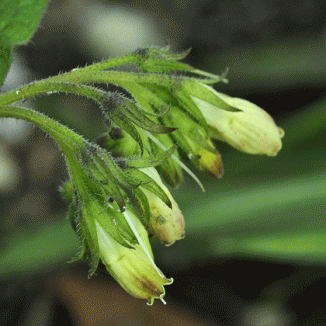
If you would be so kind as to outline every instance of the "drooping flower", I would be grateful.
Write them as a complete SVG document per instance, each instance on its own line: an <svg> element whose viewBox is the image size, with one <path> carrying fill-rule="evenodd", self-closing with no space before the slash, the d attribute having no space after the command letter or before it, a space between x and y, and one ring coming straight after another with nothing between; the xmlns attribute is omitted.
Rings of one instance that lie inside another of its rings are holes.
<svg viewBox="0 0 326 326"><path fill-rule="evenodd" d="M146 299L149 305L152 305L155 299L159 299L165 304L164 298L165 292L164 286L172 283L174 279L167 279L154 262L153 255L146 230L130 206L127 204L126 209L123 213L119 212L117 203L108 203L104 204L99 201L86 190L81 196L75 193L72 182L68 180L60 190L69 203L69 209L68 216L70 217L73 227L79 236L82 246L82 251L77 259L87 257L91 264L90 275L94 274L100 260L106 267L108 271L119 284L130 294L138 298Z"/></svg>
<svg viewBox="0 0 326 326"><path fill-rule="evenodd" d="M163 183L158 173L155 168L143 168L145 169L140 169L159 185L171 202L171 207L168 207L157 195L141 186L139 187L144 196L140 198L141 209L143 210L143 214L149 214L148 220L148 226L149 232L157 236L164 245L168 246L173 244L177 240L183 239L185 235L185 223L184 218L176 202L167 188ZM145 206L147 206L150 212L146 212Z"/></svg>
<svg viewBox="0 0 326 326"><path fill-rule="evenodd" d="M224 101L229 105L238 110L232 111L224 110L199 98L192 97L206 119L211 131L210 137L224 141L239 150L251 154L264 154L270 156L276 156L282 147L282 142L281 140L284 135L284 131L276 125L272 117L265 111L256 105L244 99L230 97L222 93L217 92L209 87L213 93Z"/></svg>
<svg viewBox="0 0 326 326"><path fill-rule="evenodd" d="M102 261L105 265L108 271L127 292L137 298L146 299L149 305L153 305L154 299L160 299L165 303L163 299L165 292L164 286L172 283L174 279L167 279L154 263L153 257L146 230L136 216L130 210L126 210L123 214L129 218L129 221L133 224L134 230L138 233L137 238L140 243L135 245L133 249L123 246L113 239L110 235L100 224L96 222L97 235L99 246L99 255Z"/></svg>

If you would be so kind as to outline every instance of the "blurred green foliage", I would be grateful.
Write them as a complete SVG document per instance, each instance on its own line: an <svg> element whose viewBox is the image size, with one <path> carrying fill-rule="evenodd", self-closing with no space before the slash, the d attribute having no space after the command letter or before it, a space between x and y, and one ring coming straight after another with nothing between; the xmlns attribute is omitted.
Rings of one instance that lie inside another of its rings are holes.
<svg viewBox="0 0 326 326"><path fill-rule="evenodd" d="M0 85L2 84L8 72L12 58L12 50L15 45L27 42L33 35L38 25L46 6L47 6L49 0L18 0L14 1L10 0L2 0L0 3Z"/></svg>

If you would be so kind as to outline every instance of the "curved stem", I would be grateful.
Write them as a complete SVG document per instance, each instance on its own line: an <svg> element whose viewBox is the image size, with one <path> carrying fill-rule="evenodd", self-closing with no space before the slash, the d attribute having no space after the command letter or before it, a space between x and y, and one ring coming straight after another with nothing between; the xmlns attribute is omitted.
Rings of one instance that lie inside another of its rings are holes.
<svg viewBox="0 0 326 326"><path fill-rule="evenodd" d="M52 79L36 82L24 86L16 90L11 91L4 94L0 96L0 106L12 104L21 100L38 95L43 94L50 94L58 92L62 92L71 93L82 95L95 100L96 101L100 100L104 96L104 91L90 86L85 85L66 82L51 82Z"/></svg>
<svg viewBox="0 0 326 326"><path fill-rule="evenodd" d="M172 79L167 75L151 73L140 73L109 71L88 71L91 66L82 69L81 68L77 75L76 71L50 78L46 80L39 81L28 84L17 89L0 95L0 106L10 105L19 101L42 94L50 94L60 92L74 93L91 98L97 102L101 100L105 92L104 91L81 83L112 83L123 87L125 83L152 83L174 88L178 88L180 84L178 80Z"/></svg>
<svg viewBox="0 0 326 326"><path fill-rule="evenodd" d="M177 87L177 82L173 80L166 75L147 73L140 74L123 72L107 71L94 72L90 73L84 70L83 67L83 73L77 74L67 74L36 82L31 83L12 91L7 92L4 94L0 95L0 106L12 104L30 97L42 94L50 94L58 92L63 92L79 94L98 101L102 99L105 91L87 85L79 84L82 83L112 83L118 85L123 84L127 82L132 83L146 82L160 84L165 84L166 86Z"/></svg>

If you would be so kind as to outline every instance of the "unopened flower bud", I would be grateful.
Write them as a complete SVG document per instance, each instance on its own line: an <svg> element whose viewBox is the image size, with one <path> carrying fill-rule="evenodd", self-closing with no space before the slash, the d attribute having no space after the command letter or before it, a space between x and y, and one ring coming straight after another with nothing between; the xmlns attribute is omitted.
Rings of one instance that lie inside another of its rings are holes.
<svg viewBox="0 0 326 326"><path fill-rule="evenodd" d="M172 204L172 208L170 208L158 197L153 193L147 190L140 186L141 189L144 193L147 198L150 210L151 215L149 225L149 231L153 233L161 240L164 245L168 246L173 244L176 240L183 239L185 235L185 225L184 218L176 202L173 198L169 191L164 184L163 184L159 175L155 168L145 168L141 170L152 178L162 189L166 194L170 200Z"/></svg>
<svg viewBox="0 0 326 326"><path fill-rule="evenodd" d="M205 101L194 97L192 97L206 119L211 129L211 137L224 141L239 150L251 154L264 154L270 156L275 156L283 146L281 140L284 135L284 131L279 127L275 123L271 116L265 111L256 105L246 100L238 98L233 98L218 92L211 88L211 91L233 108L240 110L238 111L230 111L224 110Z"/></svg>
<svg viewBox="0 0 326 326"><path fill-rule="evenodd" d="M139 155L139 149L136 142L130 135L120 128L115 127L110 130L111 131L104 134L97 140L97 144L106 149L110 151L115 157L120 156L129 157L135 155Z"/></svg>
<svg viewBox="0 0 326 326"><path fill-rule="evenodd" d="M215 153L201 146L197 143L188 137L186 137L189 144L193 151L193 153L189 153L188 156L189 158L198 169L210 175L220 178L222 178L224 170L223 169L223 163L220 154L216 152ZM215 147L209 139L207 142L213 149Z"/></svg>

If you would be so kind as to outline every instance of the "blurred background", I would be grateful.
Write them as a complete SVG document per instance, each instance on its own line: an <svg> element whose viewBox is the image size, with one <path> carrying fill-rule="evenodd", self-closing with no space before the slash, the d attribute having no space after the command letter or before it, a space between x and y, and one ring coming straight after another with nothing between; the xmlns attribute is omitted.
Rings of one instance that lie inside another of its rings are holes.
<svg viewBox="0 0 326 326"><path fill-rule="evenodd" d="M325 204L326 104L326 2L322 0L281 1L277 0L136 0L123 1L67 0L52 0L35 35L29 44L16 49L13 63L1 92L7 91L28 82L57 74L107 58L127 53L143 46L170 44L173 51L192 50L185 61L197 68L218 74L229 68L229 84L216 84L215 89L233 96L248 99L268 111L285 131L283 150L275 158L252 156L237 152L225 144L217 143L225 164L225 175L220 181L197 173L207 190L204 194L193 181L188 179L173 194L186 218L186 238L167 248L154 239L153 246L157 264L167 276L175 279L174 285L166 287L166 307L157 301L152 308L125 293L108 274L102 266L91 280L87 279L88 265L82 262L66 263L78 253L79 245L66 217L66 206L57 189L68 177L63 157L54 142L44 132L28 123L10 119L0 119L0 325L121 325L287 325L326 325L326 304L324 298L326 287L326 208ZM90 140L96 140L104 130L100 111L91 101L72 95L51 95L28 100L23 105L34 108L67 125Z"/></svg>

